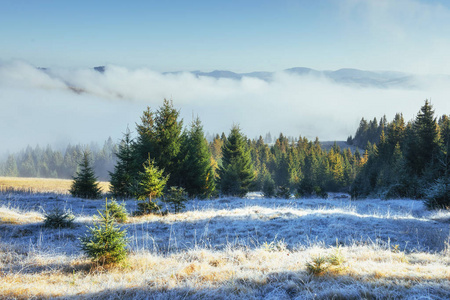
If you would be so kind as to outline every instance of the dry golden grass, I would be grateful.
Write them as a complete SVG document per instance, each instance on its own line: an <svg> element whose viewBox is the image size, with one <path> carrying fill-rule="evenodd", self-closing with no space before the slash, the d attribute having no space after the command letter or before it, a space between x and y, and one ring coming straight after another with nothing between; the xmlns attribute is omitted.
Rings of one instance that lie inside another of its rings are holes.
<svg viewBox="0 0 450 300"><path fill-rule="evenodd" d="M0 295L15 298L73 296L97 296L105 298L114 294L114 290L136 290L143 293L167 291L172 289L189 288L196 290L204 288L229 288L238 293L260 288L268 284L293 284L298 289L313 289L316 283L316 288L328 281L340 285L355 284L360 286L364 285L369 289L373 286L398 286L409 287L427 282L436 287L445 287L448 283L450 266L441 255L420 253L406 254L411 262L420 258L421 264L408 263L399 259L397 254L384 250L372 250L367 247L358 247L342 248L347 267L338 273L329 273L317 279L307 274L305 264L314 254L327 255L332 253L331 249L313 248L302 251L289 251L269 252L263 249L214 251L204 250L194 250L163 256L146 253L137 253L130 256L127 265L105 269L91 265L88 260L81 258L39 256L32 254L20 262L22 272L6 272L1 275ZM60 267L51 266L56 262L60 263ZM374 259L369 257L374 254Z"/></svg>
<svg viewBox="0 0 450 300"><path fill-rule="evenodd" d="M68 194L73 180L65 179L37 178L30 178L8 177L0 177L0 192L5 192L14 191L30 193L47 193ZM109 182L100 182L100 186L103 193L109 192Z"/></svg>

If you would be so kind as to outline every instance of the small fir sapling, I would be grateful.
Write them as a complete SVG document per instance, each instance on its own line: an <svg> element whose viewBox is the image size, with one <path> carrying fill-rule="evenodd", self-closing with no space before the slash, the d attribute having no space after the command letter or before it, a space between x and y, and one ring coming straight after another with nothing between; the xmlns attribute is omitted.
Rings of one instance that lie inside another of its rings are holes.
<svg viewBox="0 0 450 300"><path fill-rule="evenodd" d="M93 262L103 265L109 265L124 262L127 256L127 249L128 239L126 236L126 230L119 227L115 224L115 219L111 214L108 207L108 202L106 199L105 204L105 210L103 214L99 211L100 220L94 221L94 226L88 228L88 232L85 236L80 238L81 248Z"/></svg>
<svg viewBox="0 0 450 300"><path fill-rule="evenodd" d="M44 215L44 224L43 226L47 228L68 228L73 226L74 216L68 211L62 209L58 206L56 206L49 212L45 212Z"/></svg>

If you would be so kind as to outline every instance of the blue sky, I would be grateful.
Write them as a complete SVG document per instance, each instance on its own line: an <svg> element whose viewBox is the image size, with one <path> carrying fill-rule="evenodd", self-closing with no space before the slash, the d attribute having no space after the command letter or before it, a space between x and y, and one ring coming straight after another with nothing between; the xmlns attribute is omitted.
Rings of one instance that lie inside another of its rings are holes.
<svg viewBox="0 0 450 300"><path fill-rule="evenodd" d="M256 71L274 71L297 66L302 66L320 69L336 69L347 67L375 70L384 69L421 73L450 73L450 61L447 57L450 52L450 10L448 1L437 1L399 0L395 1L379 0L257 1L60 1L44 1L2 0L0 12L0 60L7 61L15 59L23 60L36 66L53 67L87 67L109 64L113 64L132 68L145 67L158 71L229 69L237 72Z"/></svg>

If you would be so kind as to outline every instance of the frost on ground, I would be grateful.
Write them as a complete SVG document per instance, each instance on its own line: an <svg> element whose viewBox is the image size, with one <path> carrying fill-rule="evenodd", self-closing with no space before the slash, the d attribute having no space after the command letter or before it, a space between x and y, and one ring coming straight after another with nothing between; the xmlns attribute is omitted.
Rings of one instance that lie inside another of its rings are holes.
<svg viewBox="0 0 450 300"><path fill-rule="evenodd" d="M115 296L122 298L182 299L213 298L240 299L244 298L289 299L369 298L450 299L450 258L448 248L450 213L443 211L426 211L421 201L409 200L373 200L351 201L347 199L306 199L224 198L206 201L192 200L187 203L185 212L163 216L131 217L123 227L128 231L130 256L127 266L106 270L91 265L88 259L80 252L78 239L92 223L97 210L102 208L104 201L75 199L68 196L30 195L17 194L0 196L0 294L9 297L54 297L73 298L84 297L109 298ZM49 229L41 227L43 212L51 209L56 206L69 210L75 215L75 229ZM345 260L338 270L324 272L320 277L308 274L306 264L318 257L323 257L338 250ZM136 210L136 202L131 200L126 203L129 211Z"/></svg>

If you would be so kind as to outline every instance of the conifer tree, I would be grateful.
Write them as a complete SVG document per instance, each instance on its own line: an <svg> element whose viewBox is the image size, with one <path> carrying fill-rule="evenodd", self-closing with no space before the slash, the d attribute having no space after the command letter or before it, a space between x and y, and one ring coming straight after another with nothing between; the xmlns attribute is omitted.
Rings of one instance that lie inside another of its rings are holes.
<svg viewBox="0 0 450 300"><path fill-rule="evenodd" d="M318 162L315 155L312 151L307 154L305 158L304 168L303 172L304 176L300 182L297 191L299 196L308 196L313 195L317 180L317 175L318 169L317 171Z"/></svg>
<svg viewBox="0 0 450 300"><path fill-rule="evenodd" d="M407 158L415 174L420 175L425 170L426 165L430 163L433 156L436 155L436 151L438 147L438 133L436 121L434 117L434 111L432 110L432 106L426 99L424 107L422 106L413 124L413 131L414 141L410 140L410 147L412 147L411 143L414 143L414 152L412 153L407 153ZM411 156L414 154L414 157Z"/></svg>
<svg viewBox="0 0 450 300"><path fill-rule="evenodd" d="M218 163L221 162L222 155L222 151L223 141L218 134L217 134L215 138L213 140L210 145L211 153L213 157Z"/></svg>
<svg viewBox="0 0 450 300"><path fill-rule="evenodd" d="M175 186L179 185L182 176L180 173L179 153L181 148L181 136L183 121L178 119L179 117L179 111L174 108L172 101L164 100L163 105L158 110L155 117L155 137L156 141L153 145L153 152L150 152L159 168L164 169L164 174L170 175L168 183L171 186Z"/></svg>
<svg viewBox="0 0 450 300"><path fill-rule="evenodd" d="M73 178L73 182L69 192L75 197L85 198L92 199L96 199L100 198L101 194L101 189L98 182L93 170L91 166L90 157L90 152L86 150L83 153L83 157L81 162L79 165L80 169Z"/></svg>
<svg viewBox="0 0 450 300"><path fill-rule="evenodd" d="M301 153L300 153L294 149L295 145L292 145L290 150L289 153L289 186L292 187L297 187L303 177L302 167L304 160L304 158Z"/></svg>
<svg viewBox="0 0 450 300"><path fill-rule="evenodd" d="M266 168L265 164L263 164L262 167L261 173L260 175L262 183L261 184L264 197L270 198L274 196L275 194L275 183L271 175Z"/></svg>
<svg viewBox="0 0 450 300"><path fill-rule="evenodd" d="M135 164L141 168L147 159L150 152L153 156L153 147L155 143L155 117L149 106L143 113L144 114L140 117L141 123L136 125L137 137L135 142L133 145L133 153L135 160ZM142 169L139 170L142 171Z"/></svg>
<svg viewBox="0 0 450 300"><path fill-rule="evenodd" d="M289 162L289 158L287 154L286 153L282 153L277 157L275 157L276 161L276 168L274 176L274 180L277 186L288 186L290 182Z"/></svg>
<svg viewBox="0 0 450 300"><path fill-rule="evenodd" d="M221 192L226 195L240 196L241 197L247 193L251 184L252 184L254 179L253 166L250 153L246 139L242 134L238 126L233 126L229 135L222 149L223 156L222 161L222 166L219 170Z"/></svg>
<svg viewBox="0 0 450 300"><path fill-rule="evenodd" d="M141 119L141 124L137 124L137 130L138 136L134 147L136 164L141 167L150 153L157 166L164 170L164 175L170 175L169 182L170 185L180 185L181 178L179 166L179 154L181 146L181 134L183 121L179 119L179 111L174 108L172 101L164 99L163 104L154 114L148 106Z"/></svg>
<svg viewBox="0 0 450 300"><path fill-rule="evenodd" d="M110 172L110 178L111 192L115 198L129 198L133 197L136 187L136 180L137 168L135 162L135 158L133 154L133 149L134 143L131 137L131 133L128 128L119 146L118 151L116 154L117 160L116 164L114 168L114 172Z"/></svg>
<svg viewBox="0 0 450 300"><path fill-rule="evenodd" d="M439 172L440 177L433 181L430 185L426 192L424 204L430 209L450 209L450 119L445 115L439 119L441 150L439 158Z"/></svg>
<svg viewBox="0 0 450 300"><path fill-rule="evenodd" d="M397 144L401 145L403 143L405 135L405 130L406 128L403 116L402 114L397 113L395 116L393 121L387 125L386 139L389 145L390 150L393 151Z"/></svg>
<svg viewBox="0 0 450 300"><path fill-rule="evenodd" d="M31 153L32 150L28 146L25 158L19 166L19 168L21 176L26 177L36 177L37 175L37 171L34 159Z"/></svg>
<svg viewBox="0 0 450 300"><path fill-rule="evenodd" d="M336 191L340 188L339 187L343 185L344 179L344 167L342 159L342 157L339 152L335 152L335 149L331 149L328 153L329 173L330 176L329 187L330 190Z"/></svg>
<svg viewBox="0 0 450 300"><path fill-rule="evenodd" d="M7 160L6 163L4 172L6 176L13 177L18 177L19 175L17 164L15 159L13 155L9 155Z"/></svg>
<svg viewBox="0 0 450 300"><path fill-rule="evenodd" d="M181 182L189 196L194 197L208 198L212 196L215 191L215 174L211 162L211 154L210 149L204 135L203 129L199 117L192 122L190 130L183 135L182 149L180 153L183 157L179 159L182 163L181 170L182 177Z"/></svg>
<svg viewBox="0 0 450 300"><path fill-rule="evenodd" d="M439 158L441 169L441 174L450 181L450 124L450 119L447 115L443 115L439 121L440 131L441 150L441 154Z"/></svg>
<svg viewBox="0 0 450 300"><path fill-rule="evenodd" d="M171 186L167 192L164 198L164 202L170 205L176 214L185 208L185 204L183 203L187 201L187 196L185 191L182 187Z"/></svg>
<svg viewBox="0 0 450 300"><path fill-rule="evenodd" d="M151 160L149 156L147 161L144 164L144 171L140 173L139 181L139 185L136 194L137 200L144 201L148 199L148 203L143 202L139 203L139 210L141 214L149 213L158 209L159 208L157 204L153 202L154 198L162 196L165 187L168 180L169 175L163 176L164 170L158 168L155 164L153 160Z"/></svg>
<svg viewBox="0 0 450 300"><path fill-rule="evenodd" d="M128 242L126 235L126 230L122 229L115 224L115 219L110 213L107 200L106 199L104 213L99 212L100 220L94 223L94 226L88 228L88 234L80 238L81 248L93 261L101 265L106 265L119 263L124 261L127 256L127 251L126 249Z"/></svg>

